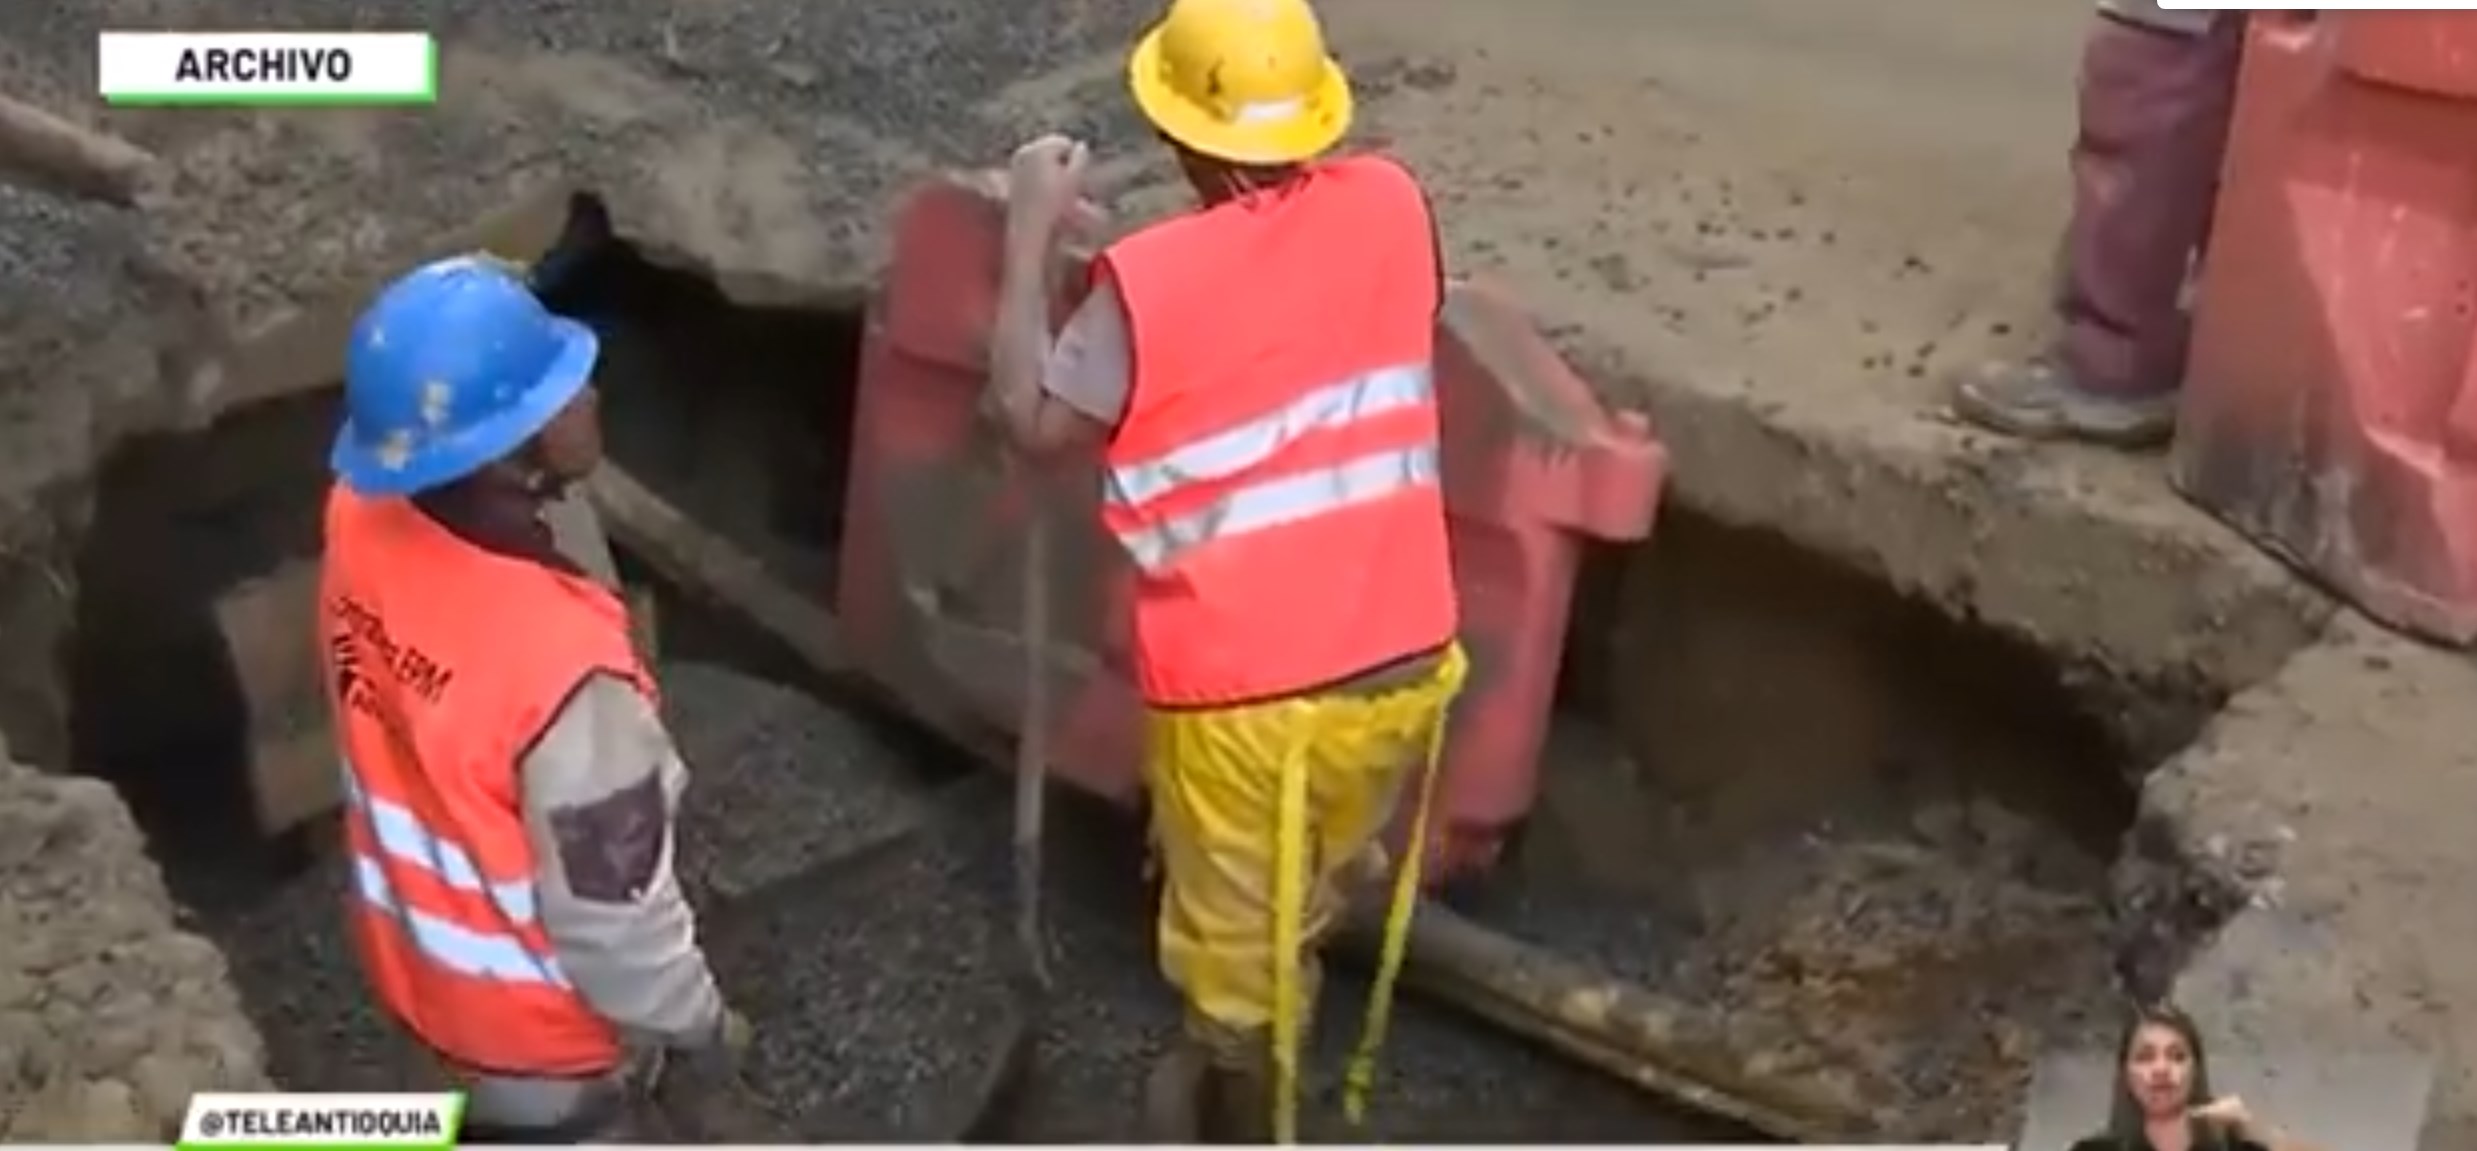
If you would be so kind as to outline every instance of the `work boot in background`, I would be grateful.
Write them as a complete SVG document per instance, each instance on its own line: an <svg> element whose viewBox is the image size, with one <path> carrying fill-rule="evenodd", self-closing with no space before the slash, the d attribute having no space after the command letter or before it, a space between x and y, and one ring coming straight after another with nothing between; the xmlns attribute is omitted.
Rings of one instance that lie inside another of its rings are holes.
<svg viewBox="0 0 2477 1151"><path fill-rule="evenodd" d="M1191 1144L1201 1141L1207 1079L1213 1063L1209 1050L1200 1042L1182 1033L1152 1062L1143 1085L1139 1119L1139 1141L1162 1144Z"/></svg>

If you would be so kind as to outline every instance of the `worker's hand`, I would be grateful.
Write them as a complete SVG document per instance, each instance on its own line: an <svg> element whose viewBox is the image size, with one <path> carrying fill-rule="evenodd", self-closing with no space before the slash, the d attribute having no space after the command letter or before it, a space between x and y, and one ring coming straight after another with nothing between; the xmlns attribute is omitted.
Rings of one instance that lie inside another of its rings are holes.
<svg viewBox="0 0 2477 1151"><path fill-rule="evenodd" d="M1013 155L1007 173L1007 228L1010 240L1020 247L1035 246L1045 249L1055 241L1071 214L1079 214L1083 177L1090 160L1090 149L1082 141L1051 133L1020 146Z"/></svg>

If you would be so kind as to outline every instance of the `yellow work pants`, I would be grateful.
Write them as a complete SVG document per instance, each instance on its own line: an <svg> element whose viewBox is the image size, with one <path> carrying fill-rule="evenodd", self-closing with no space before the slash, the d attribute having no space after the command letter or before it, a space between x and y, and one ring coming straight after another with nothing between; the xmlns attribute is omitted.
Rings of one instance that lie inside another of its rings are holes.
<svg viewBox="0 0 2477 1151"><path fill-rule="evenodd" d="M1424 843L1447 713L1468 672L1465 656L1455 644L1424 681L1381 691L1336 690L1315 695L1220 709L1156 710L1149 716L1147 778L1164 882L1158 925L1160 964L1186 1001L1190 1028L1223 1061L1249 1058L1270 1038L1278 1140L1294 1139L1298 1053L1319 981L1314 946L1339 918L1346 890L1376 854L1406 782L1418 781L1412 845ZM1418 885L1419 851L1413 848L1396 874L1382 963L1360 1050L1350 1070L1349 1110L1355 1120L1362 1109Z"/></svg>

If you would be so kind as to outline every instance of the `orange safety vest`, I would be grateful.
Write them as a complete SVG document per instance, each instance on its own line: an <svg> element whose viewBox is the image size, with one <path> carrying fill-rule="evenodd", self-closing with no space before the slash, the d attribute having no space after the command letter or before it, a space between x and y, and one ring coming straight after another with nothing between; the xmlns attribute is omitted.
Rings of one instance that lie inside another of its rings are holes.
<svg viewBox="0 0 2477 1151"><path fill-rule="evenodd" d="M1138 683L1147 701L1166 706L1224 705L1278 697L1316 688L1449 641L1459 625L1441 492L1432 358L1440 282L1431 215L1410 173L1382 157L1357 157L1316 165L1294 185L1240 197L1145 229L1110 246L1096 262L1095 277L1115 284L1128 316L1134 378L1126 412L1104 455L1103 521L1134 561Z"/></svg>
<svg viewBox="0 0 2477 1151"><path fill-rule="evenodd" d="M367 976L385 1007L438 1055L470 1072L570 1078L607 1072L623 1057L612 1026L588 1007L563 974L537 912L535 859L521 811L518 762L585 677L597 670L622 675L652 697L653 688L629 642L625 609L615 596L590 580L472 546L402 499L364 499L337 485L328 498L320 602L321 641L347 786L346 829L356 880L351 917Z"/></svg>

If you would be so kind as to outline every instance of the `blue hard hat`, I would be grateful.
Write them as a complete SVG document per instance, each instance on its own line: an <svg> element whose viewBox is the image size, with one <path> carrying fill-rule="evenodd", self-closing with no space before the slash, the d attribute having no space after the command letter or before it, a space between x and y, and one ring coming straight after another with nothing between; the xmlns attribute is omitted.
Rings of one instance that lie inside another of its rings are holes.
<svg viewBox="0 0 2477 1151"><path fill-rule="evenodd" d="M588 384L598 357L598 339L589 327L552 314L508 267L485 257L465 256L436 261L410 272L385 288L353 326L346 362L345 420L331 454L331 467L350 488L368 497L411 495L456 481L517 450L559 414Z"/></svg>

